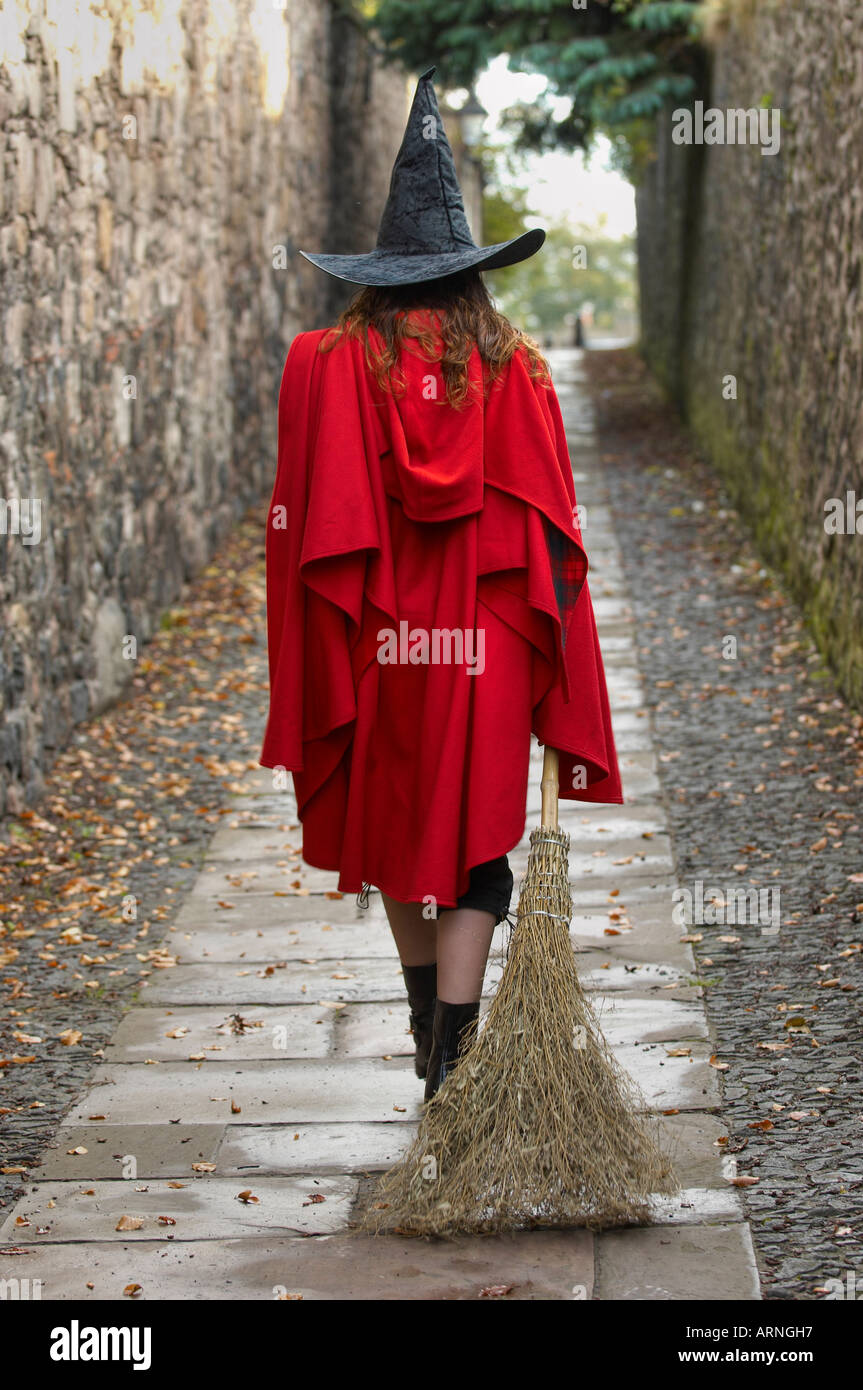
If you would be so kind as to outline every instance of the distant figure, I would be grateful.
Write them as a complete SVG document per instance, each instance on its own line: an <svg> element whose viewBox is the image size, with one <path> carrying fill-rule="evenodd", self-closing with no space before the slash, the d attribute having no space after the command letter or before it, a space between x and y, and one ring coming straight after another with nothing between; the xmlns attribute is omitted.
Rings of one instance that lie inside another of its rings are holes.
<svg viewBox="0 0 863 1390"><path fill-rule="evenodd" d="M582 319L580 313L576 317L574 329L574 346L581 348L585 347L585 342Z"/></svg>
<svg viewBox="0 0 863 1390"><path fill-rule="evenodd" d="M554 341L553 337L550 333L545 335L544 341L544 345L545 349L552 349L554 346Z"/></svg>

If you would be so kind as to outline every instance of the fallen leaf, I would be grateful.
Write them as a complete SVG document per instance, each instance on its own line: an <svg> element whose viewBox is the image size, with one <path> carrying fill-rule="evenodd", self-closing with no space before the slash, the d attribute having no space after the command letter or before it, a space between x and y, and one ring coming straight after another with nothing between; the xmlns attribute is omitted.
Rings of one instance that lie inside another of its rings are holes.
<svg viewBox="0 0 863 1390"><path fill-rule="evenodd" d="M144 1224L144 1218L127 1215L123 1215L118 1222L115 1229L119 1232L131 1231L141 1229Z"/></svg>

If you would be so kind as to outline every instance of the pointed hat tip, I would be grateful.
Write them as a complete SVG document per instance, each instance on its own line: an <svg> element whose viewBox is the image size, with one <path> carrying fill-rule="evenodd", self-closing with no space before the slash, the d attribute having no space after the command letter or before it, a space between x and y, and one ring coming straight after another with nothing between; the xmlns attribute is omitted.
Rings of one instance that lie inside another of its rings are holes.
<svg viewBox="0 0 863 1390"><path fill-rule="evenodd" d="M436 71L436 66L433 65L419 76L418 82L430 81Z"/></svg>

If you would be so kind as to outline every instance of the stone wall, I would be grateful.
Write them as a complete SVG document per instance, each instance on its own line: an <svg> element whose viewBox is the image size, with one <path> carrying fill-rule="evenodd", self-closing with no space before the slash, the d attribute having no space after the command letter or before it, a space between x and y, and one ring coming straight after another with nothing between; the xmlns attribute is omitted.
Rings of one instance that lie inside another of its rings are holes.
<svg viewBox="0 0 863 1390"><path fill-rule="evenodd" d="M782 145L777 155L762 155L757 145L674 146L668 119L660 124L659 153L638 194L644 348L649 360L679 400L704 450L721 471L771 563L781 568L849 697L863 703L863 534L832 534L825 530L825 502L851 494L863 504L863 317L860 288L863 253L863 28L858 0L729 0L716 6L730 17L713 39L709 106L721 108L779 107Z"/></svg>
<svg viewBox="0 0 863 1390"><path fill-rule="evenodd" d="M334 302L331 281L296 255L296 248L362 250L372 246L407 108L405 77L379 67L357 28L326 0L279 5L270 0L103 0L4 0L0 85L0 308L4 345L0 384L0 556L3 613L0 640L0 815L39 797L45 770L75 724L99 711L121 691L142 642L247 506L266 501L274 473L277 392L286 349L295 332L327 322Z"/></svg>

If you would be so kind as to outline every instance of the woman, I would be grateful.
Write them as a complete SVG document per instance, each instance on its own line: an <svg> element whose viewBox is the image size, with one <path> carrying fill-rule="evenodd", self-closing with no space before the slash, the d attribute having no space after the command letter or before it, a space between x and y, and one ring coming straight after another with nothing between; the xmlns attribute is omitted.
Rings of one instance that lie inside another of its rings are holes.
<svg viewBox="0 0 863 1390"><path fill-rule="evenodd" d="M510 242L481 249L470 236L450 150L439 116L429 72L420 79L374 251L364 256L306 256L327 272L364 286L334 328L297 335L287 356L279 404L279 463L266 536L271 707L260 763L293 771L306 863L339 872L338 887L347 893L378 885L403 968L418 1071L429 1100L458 1060L460 1044L476 1020L492 933L509 911L513 882L506 855L523 837L531 733L560 750L561 797L620 803L621 789L560 408L539 348L494 310L480 270L512 263L538 251L545 233L531 230Z"/></svg>

